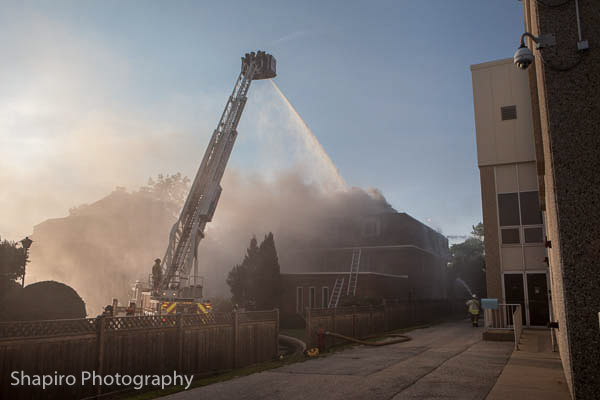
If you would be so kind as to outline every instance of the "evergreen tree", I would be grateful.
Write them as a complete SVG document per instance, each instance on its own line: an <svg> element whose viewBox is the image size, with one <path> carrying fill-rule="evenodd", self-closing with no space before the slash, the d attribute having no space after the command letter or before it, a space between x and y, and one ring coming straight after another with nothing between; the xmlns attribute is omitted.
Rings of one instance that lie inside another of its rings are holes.
<svg viewBox="0 0 600 400"><path fill-rule="evenodd" d="M257 263L258 269L256 277L256 281L257 285L255 293L255 299L257 308L262 309L268 309L278 307L281 293L281 287L280 268L273 234L269 233L262 242L259 249L258 258L259 262Z"/></svg>
<svg viewBox="0 0 600 400"><path fill-rule="evenodd" d="M252 286L254 286L252 276L256 269L254 266L258 253L259 249L256 238L254 236L251 240L243 260L241 264L234 266L232 270L229 273L226 281L230 288L232 295L232 303L244 306L247 306L252 300Z"/></svg>
<svg viewBox="0 0 600 400"><path fill-rule="evenodd" d="M269 233L260 245L257 244L256 238L252 238L248 249L241 264L234 266L228 275L227 282L230 287L233 303L247 307L259 309L267 309L278 307L281 292L280 269L273 234Z"/></svg>

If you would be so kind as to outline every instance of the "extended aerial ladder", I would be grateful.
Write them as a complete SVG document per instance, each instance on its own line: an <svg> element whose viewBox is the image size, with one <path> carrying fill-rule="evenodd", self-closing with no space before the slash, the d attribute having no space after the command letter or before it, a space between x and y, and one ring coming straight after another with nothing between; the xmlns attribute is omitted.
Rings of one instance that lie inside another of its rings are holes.
<svg viewBox="0 0 600 400"><path fill-rule="evenodd" d="M237 79L232 93L228 100L217 127L213 133L178 220L171 229L169 243L164 257L161 263L162 275L153 289L154 297L173 300L178 298L201 299L203 284L198 275L198 245L203 238L206 224L212 220L222 190L220 183L237 136L237 127L247 100L247 94L252 80L269 79L276 76L276 61L273 56L262 51L245 54L242 58L241 71ZM193 276L189 276L193 267Z"/></svg>

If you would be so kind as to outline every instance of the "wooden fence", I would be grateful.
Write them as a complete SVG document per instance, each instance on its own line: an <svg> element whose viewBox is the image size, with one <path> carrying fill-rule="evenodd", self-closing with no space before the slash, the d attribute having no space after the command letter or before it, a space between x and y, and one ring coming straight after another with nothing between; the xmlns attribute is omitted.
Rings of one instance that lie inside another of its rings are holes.
<svg viewBox="0 0 600 400"><path fill-rule="evenodd" d="M198 374L241 367L275 358L278 354L279 310L264 311L198 315L119 317L105 317L69 320L14 322L0 323L0 399L10 399L55 398L59 399L87 397L125 388L125 387L81 385L82 371L95 372L100 375L173 375L174 371L180 374ZM78 384L46 387L45 391L36 386L11 386L11 375L15 370L28 375L75 375Z"/></svg>
<svg viewBox="0 0 600 400"><path fill-rule="evenodd" d="M321 329L356 338L361 338L394 330L427 323L454 315L465 315L464 301L438 300L401 303L375 306L358 307L307 309L305 317L306 323L305 337L309 346L318 346L318 330ZM332 344L344 341L330 336L327 340L327 344Z"/></svg>

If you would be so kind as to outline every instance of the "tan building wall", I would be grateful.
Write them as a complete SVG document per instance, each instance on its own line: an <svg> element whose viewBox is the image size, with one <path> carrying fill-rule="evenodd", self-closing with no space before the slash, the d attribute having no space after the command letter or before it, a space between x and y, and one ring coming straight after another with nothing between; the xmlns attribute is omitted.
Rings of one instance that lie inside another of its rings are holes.
<svg viewBox="0 0 600 400"><path fill-rule="evenodd" d="M535 161L535 154L533 135L533 126L528 79L527 75L513 66L512 59L505 59L471 66L474 98L474 104L478 161L478 166L497 165L509 163ZM517 119L502 119L502 107L515 106Z"/></svg>
<svg viewBox="0 0 600 400"><path fill-rule="evenodd" d="M529 281L534 279L531 273L542 274L548 279L544 242L545 238L539 204L535 204L526 215L524 195L538 198L538 183L536 161L536 150L533 131L535 122L533 115L528 75L514 66L511 58L471 66L472 73L478 159L481 181L483 220L485 229L486 277L488 297L497 298L504 302L515 302L514 298L507 297L504 279L505 273L521 275L522 285L522 302L527 322L531 325L540 325L539 318L533 318L528 287ZM502 220L501 214L507 208L499 200L511 196L516 202L516 222L508 223ZM549 318L549 311L546 307L541 313L544 325ZM530 212L537 214L537 222L528 222L526 218ZM537 233L535 241L530 237L533 230ZM549 302L549 292L547 287L545 300ZM531 289L542 289L543 285Z"/></svg>
<svg viewBox="0 0 600 400"><path fill-rule="evenodd" d="M482 199L482 206L484 225L486 275L487 293L487 297L503 299L501 266L500 261L499 230L497 218L497 211L494 166L481 166L480 172Z"/></svg>

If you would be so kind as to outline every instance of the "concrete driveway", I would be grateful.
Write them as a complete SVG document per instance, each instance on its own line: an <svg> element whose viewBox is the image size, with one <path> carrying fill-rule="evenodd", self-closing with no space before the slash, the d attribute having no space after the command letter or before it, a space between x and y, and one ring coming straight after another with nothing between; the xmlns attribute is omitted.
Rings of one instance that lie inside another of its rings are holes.
<svg viewBox="0 0 600 400"><path fill-rule="evenodd" d="M482 328L474 328L466 321L447 323L424 329L415 330L408 334L414 339L409 342L380 347L361 346L328 356L275 369L179 393L166 397L172 400L207 399L283 399L287 400L302 399L484 399L491 390L512 352L514 344L505 342L481 342Z"/></svg>

